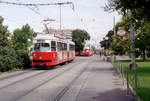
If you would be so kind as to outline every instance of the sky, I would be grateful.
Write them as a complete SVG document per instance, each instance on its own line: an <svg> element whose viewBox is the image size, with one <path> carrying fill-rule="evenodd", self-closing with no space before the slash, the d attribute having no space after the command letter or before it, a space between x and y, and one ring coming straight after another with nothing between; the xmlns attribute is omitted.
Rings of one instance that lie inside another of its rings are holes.
<svg viewBox="0 0 150 101"><path fill-rule="evenodd" d="M77 28L86 30L90 35L92 44L97 45L99 45L99 43L105 36L109 30L113 29L113 18L115 17L116 22L120 21L121 17L117 12L109 13L104 11L103 7L107 4L107 0L1 0L3 1L21 3L37 3L51 3L66 2L68 1L73 3L74 4L74 8L73 10L73 6L68 4L64 5L61 6L61 12L62 28L67 29L77 29ZM7 25L10 32L13 32L14 29L19 28L20 28L27 23L33 28L35 32L40 32L44 29L43 20L47 18L53 19L56 21L49 22L48 27L59 29L60 27L60 9L58 5L45 6L31 7L13 5L3 4L0 3L0 14L4 19L4 25ZM41 14L39 15L32 11L31 8L35 10Z"/></svg>

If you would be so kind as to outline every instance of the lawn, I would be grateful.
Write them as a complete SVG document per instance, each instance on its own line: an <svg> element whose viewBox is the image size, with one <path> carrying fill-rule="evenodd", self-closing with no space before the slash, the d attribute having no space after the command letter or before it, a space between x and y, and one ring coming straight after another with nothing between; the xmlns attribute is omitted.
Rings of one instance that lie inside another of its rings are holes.
<svg viewBox="0 0 150 101"><path fill-rule="evenodd" d="M136 60L137 66L138 64L138 69L136 71L138 79L138 84L137 91L138 95L142 100L143 101L150 101L150 60L146 61L140 60ZM130 61L131 60L125 60L121 61L116 61L115 64L118 68L119 67L121 63L122 65L124 69L123 68L125 78L126 76L126 71L125 67L129 67ZM133 88L134 88L134 78L133 71L129 70L129 81Z"/></svg>

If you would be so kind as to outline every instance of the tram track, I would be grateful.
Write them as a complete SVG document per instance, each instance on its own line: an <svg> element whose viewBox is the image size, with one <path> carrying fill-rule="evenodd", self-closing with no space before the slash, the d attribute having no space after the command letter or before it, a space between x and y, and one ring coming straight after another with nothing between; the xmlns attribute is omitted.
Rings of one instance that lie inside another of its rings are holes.
<svg viewBox="0 0 150 101"><path fill-rule="evenodd" d="M44 71L33 75L20 80L14 82L9 84L2 87L0 87L0 90L8 87L12 85L14 85L18 83L26 80L30 78L33 78L34 77L45 73L49 71Z"/></svg>
<svg viewBox="0 0 150 101"><path fill-rule="evenodd" d="M12 85L14 85L18 83L26 80L37 76L40 75L44 74L45 73L49 72L49 70L45 70L47 71L42 71L42 72L34 74L31 76L26 77L20 80L18 80L9 84L6 85L2 87L0 87L0 90L8 87ZM14 75L14 77L23 75L23 74L31 72L32 71L27 72L29 71L25 72L24 72L20 74L20 72L18 75ZM6 80L6 78L9 79L13 77L7 77L1 80ZM61 68L61 67L62 66L58 67ZM36 72L35 70L34 72ZM65 67L64 66L64 68L65 68Z"/></svg>
<svg viewBox="0 0 150 101"><path fill-rule="evenodd" d="M0 77L0 81L12 78L18 76L22 75L26 73L28 73L32 71L30 68L29 70L18 72L20 73L9 75L4 77Z"/></svg>
<svg viewBox="0 0 150 101"><path fill-rule="evenodd" d="M68 67L68 68L60 72L59 72L55 75L46 80L45 81L38 84L29 90L25 91L24 93L19 96L16 96L13 100L13 101L17 101L24 96L25 96L39 87L54 79L57 77L61 76L61 75L70 70L76 66L78 65L76 64L80 64L80 62L76 62L70 65L69 64L63 67L63 68ZM23 79L15 82L11 84L7 85L4 87L0 88L0 90L3 89L7 88L8 87L12 86L20 82L24 81L28 79L33 78L39 75L43 75L41 74L45 73L49 71L45 71L40 73L39 73L29 77ZM69 68L70 67L72 68Z"/></svg>
<svg viewBox="0 0 150 101"><path fill-rule="evenodd" d="M63 89L62 89L54 99L53 101L60 101L60 100L63 96L70 88L81 76L85 71L89 69L89 64L91 63L89 63L84 67L83 71L82 69L81 71L69 84ZM85 82L86 81L82 82L85 83ZM83 84L82 83L82 85L83 85Z"/></svg>
<svg viewBox="0 0 150 101"><path fill-rule="evenodd" d="M16 98L14 98L16 99L12 101L18 101L19 100L24 96L25 96L33 91L38 88L52 80L60 76L66 72L70 70L76 66L76 65L80 63L76 63L72 65L71 64L71 68L65 70L60 73L59 73L55 75L49 79L41 83L34 87L30 90L23 94L23 95Z"/></svg>

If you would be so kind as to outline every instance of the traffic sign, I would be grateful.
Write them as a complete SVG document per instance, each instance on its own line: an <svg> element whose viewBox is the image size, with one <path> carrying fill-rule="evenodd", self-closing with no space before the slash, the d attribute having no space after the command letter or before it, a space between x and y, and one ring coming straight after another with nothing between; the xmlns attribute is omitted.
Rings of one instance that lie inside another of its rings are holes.
<svg viewBox="0 0 150 101"><path fill-rule="evenodd" d="M117 35L120 37L124 37L126 33L126 31L123 27L119 27L117 31Z"/></svg>

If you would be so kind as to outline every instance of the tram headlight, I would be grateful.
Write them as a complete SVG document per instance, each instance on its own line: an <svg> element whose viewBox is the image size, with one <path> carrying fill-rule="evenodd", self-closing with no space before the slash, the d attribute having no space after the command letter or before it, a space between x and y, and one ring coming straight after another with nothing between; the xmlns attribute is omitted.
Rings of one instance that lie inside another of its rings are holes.
<svg viewBox="0 0 150 101"><path fill-rule="evenodd" d="M33 58L36 58L36 54L33 54Z"/></svg>

